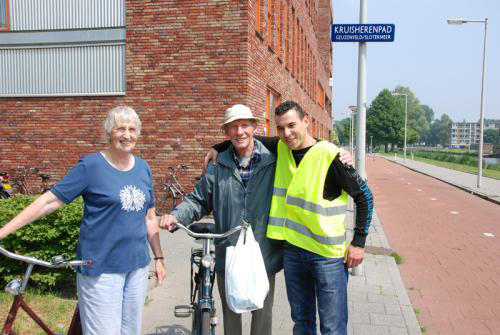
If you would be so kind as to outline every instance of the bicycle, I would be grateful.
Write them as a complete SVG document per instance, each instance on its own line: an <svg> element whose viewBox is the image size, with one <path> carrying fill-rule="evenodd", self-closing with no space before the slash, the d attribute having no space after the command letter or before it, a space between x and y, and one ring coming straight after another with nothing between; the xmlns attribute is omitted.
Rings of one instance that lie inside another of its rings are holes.
<svg viewBox="0 0 500 335"><path fill-rule="evenodd" d="M180 171L184 172L188 169L186 165L179 164L174 167L168 167L168 171L169 175L168 181L160 184L163 188L164 197L159 201L156 207L156 215L160 216L166 213L168 199L172 197L172 205L169 209L170 211L174 209L177 205L177 201L182 202L184 198L185 193L184 189L177 179L176 174Z"/></svg>
<svg viewBox="0 0 500 335"><path fill-rule="evenodd" d="M1 335L17 335L12 329L19 310L21 307L42 330L48 335L56 335L43 321L27 304L24 299L24 294L27 284L32 273L33 267L36 265L52 268L70 267L74 268L80 266L90 265L93 262L89 260L67 260L62 256L56 256L52 258L50 262L37 259L33 257L18 255L0 247L0 254L13 259L28 263L23 279L14 279L7 284L5 291L14 297L8 316L4 324ZM67 335L82 335L78 304L74 312Z"/></svg>
<svg viewBox="0 0 500 335"><path fill-rule="evenodd" d="M191 335L215 335L215 329L217 322L215 303L213 296L213 291L215 276L215 256L213 250L211 250L212 240L217 239L224 238L250 226L247 222L242 221L241 225L234 228L222 234L215 234L215 224L204 222L200 222L192 224L187 227L179 223L175 223L177 227L182 229L190 236L196 239L202 239L202 248L192 248L190 260L191 264L190 299L190 305L179 305L174 307L174 315L177 317L192 317L192 324Z"/></svg>
<svg viewBox="0 0 500 335"><path fill-rule="evenodd" d="M16 176L13 180L13 184L16 188L18 193L30 195L33 194L41 194L45 193L50 190L52 185L48 184L51 177L49 174L40 173L40 170L37 168L31 168L27 169L18 167L16 171ZM37 193L35 193L32 184L32 177L35 175L41 178L40 188Z"/></svg>

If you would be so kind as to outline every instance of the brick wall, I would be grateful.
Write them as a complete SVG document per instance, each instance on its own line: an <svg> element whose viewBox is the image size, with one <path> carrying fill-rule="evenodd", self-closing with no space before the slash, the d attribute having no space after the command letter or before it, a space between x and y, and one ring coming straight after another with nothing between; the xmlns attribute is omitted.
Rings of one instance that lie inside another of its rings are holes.
<svg viewBox="0 0 500 335"><path fill-rule="evenodd" d="M180 180L190 191L195 177L201 173L201 159L211 144L224 138L220 130L224 110L234 103L247 103L261 119L265 117L266 87L271 87L282 95L282 100L294 98L318 120L331 128L331 119L303 90L278 59L255 33L254 1L208 0L185 0L175 3L170 0L126 1L127 24L127 97L13 98L0 98L0 170L12 171L17 166L36 166L60 179L80 157L106 147L102 134L102 122L108 110L118 104L129 104L139 112L143 126L136 153L147 160L152 167L156 182L166 178L166 166L182 163L190 167L189 173ZM329 95L327 75L321 66L317 54L318 64L317 77ZM312 27L305 25L304 30L313 51L317 48L317 41L313 36ZM302 1L292 1L301 16Z"/></svg>

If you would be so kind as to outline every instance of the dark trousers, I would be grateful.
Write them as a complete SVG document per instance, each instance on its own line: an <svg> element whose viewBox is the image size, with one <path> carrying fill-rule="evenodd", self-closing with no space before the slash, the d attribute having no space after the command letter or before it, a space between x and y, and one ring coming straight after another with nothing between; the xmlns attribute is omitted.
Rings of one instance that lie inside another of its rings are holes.
<svg viewBox="0 0 500 335"><path fill-rule="evenodd" d="M294 323L293 335L317 335L316 314L316 305L318 308L321 335L347 335L348 308L347 301L347 292L348 272L342 258L327 258L285 242L284 253L284 270L288 299L290 304L292 319Z"/></svg>

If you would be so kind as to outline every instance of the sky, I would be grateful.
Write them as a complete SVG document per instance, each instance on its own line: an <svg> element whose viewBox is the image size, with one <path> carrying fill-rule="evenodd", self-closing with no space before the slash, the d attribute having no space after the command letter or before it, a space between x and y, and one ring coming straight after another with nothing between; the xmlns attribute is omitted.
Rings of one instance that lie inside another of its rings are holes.
<svg viewBox="0 0 500 335"><path fill-rule="evenodd" d="M446 20L450 18L462 18L472 20L483 20L488 17L484 102L484 119L500 119L500 0L367 0L367 23L395 23L395 42L367 42L367 108L384 87L392 91L398 85L409 87L422 104L426 104L433 109L435 118L439 118L443 114L447 114L454 121L478 122L480 113L480 101L484 32L484 23L468 23L460 25L449 25ZM334 42L333 47L333 83L334 87L333 106L333 119L340 120L349 116L348 106L357 104L358 44L350 42ZM333 0L334 24L359 24L360 0Z"/></svg>

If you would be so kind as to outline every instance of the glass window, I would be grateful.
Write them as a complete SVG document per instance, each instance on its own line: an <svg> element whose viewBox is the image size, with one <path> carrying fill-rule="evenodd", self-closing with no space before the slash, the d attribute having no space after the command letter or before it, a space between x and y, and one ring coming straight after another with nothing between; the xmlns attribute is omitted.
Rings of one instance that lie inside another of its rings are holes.
<svg viewBox="0 0 500 335"><path fill-rule="evenodd" d="M7 28L8 26L8 18L7 11L8 5L7 1L9 0L0 0L0 29L3 28Z"/></svg>
<svg viewBox="0 0 500 335"><path fill-rule="evenodd" d="M275 109L280 103L280 95L272 89L268 88L267 91L267 97L266 120L266 135L269 136L275 136L276 134L276 127L274 117L274 113Z"/></svg>

